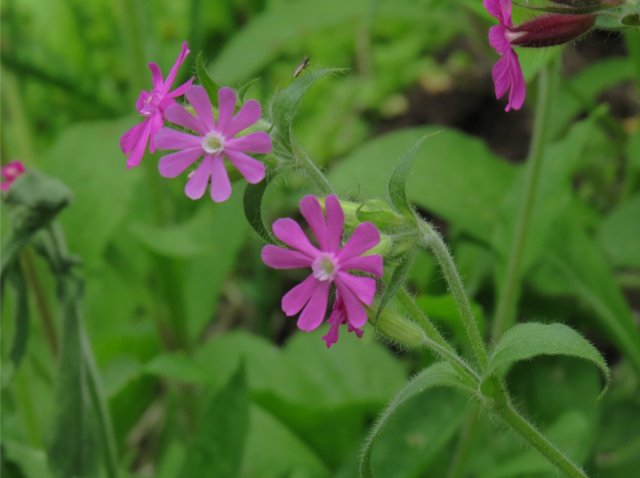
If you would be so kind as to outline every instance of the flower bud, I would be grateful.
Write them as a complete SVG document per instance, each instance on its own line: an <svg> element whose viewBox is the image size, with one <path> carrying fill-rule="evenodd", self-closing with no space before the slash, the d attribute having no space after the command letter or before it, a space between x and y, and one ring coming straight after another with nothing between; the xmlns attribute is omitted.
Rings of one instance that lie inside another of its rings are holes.
<svg viewBox="0 0 640 478"><path fill-rule="evenodd" d="M390 208L387 202L379 199L373 199L367 201L356 210L357 218L361 221L369 221L375 224L382 230L394 229L407 224L407 219L403 216L398 214Z"/></svg>
<svg viewBox="0 0 640 478"><path fill-rule="evenodd" d="M392 309L391 307L387 307L382 312L378 318L372 317L370 320L376 329L378 333L393 342L404 347L411 348L416 348L420 346L426 338L424 331L415 323Z"/></svg>
<svg viewBox="0 0 640 478"><path fill-rule="evenodd" d="M540 16L530 21L509 29L508 35L511 44L515 46L528 47L547 47L562 44L577 38L592 29L595 24L596 19L596 15L576 15L550 14Z"/></svg>

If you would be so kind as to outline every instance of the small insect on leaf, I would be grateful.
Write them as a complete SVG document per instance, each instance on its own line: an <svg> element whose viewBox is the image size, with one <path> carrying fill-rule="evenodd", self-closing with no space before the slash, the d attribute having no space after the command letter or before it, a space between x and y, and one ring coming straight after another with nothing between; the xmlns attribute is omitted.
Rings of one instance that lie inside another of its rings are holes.
<svg viewBox="0 0 640 478"><path fill-rule="evenodd" d="M311 58L306 55L304 57L299 64L298 64L293 73L293 77L296 78L301 74L304 69L306 69L309 64Z"/></svg>

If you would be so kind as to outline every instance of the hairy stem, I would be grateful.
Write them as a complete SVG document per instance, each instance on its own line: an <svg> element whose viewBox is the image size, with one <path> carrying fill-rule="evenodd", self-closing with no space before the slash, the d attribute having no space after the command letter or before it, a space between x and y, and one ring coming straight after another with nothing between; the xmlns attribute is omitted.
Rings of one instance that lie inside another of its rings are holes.
<svg viewBox="0 0 640 478"><path fill-rule="evenodd" d="M441 236L432 226L425 222L421 222L420 227L422 234L422 246L432 251L442 270L445 279L463 321L467 336L472 348L475 359L482 369L486 368L488 361L487 352L475 318L471 309L469 300L454 261L448 249Z"/></svg>
<svg viewBox="0 0 640 478"><path fill-rule="evenodd" d="M304 151L296 150L295 156L297 163L305 173L307 173L322 194L327 195L335 194L334 188L318 166Z"/></svg>
<svg viewBox="0 0 640 478"><path fill-rule="evenodd" d="M498 416L533 447L539 451L544 456L560 470L565 476L573 478L587 478L585 472L568 457L564 454L540 432L518 412L507 398L494 409Z"/></svg>
<svg viewBox="0 0 640 478"><path fill-rule="evenodd" d="M538 101L535 121L529 156L526 168L525 183L512 244L507 259L506 269L499 292L495 318L493 323L492 338L496 340L511 326L515 319L517 304L520 295L522 264L529 230L530 222L540 171L544 156L547 139L548 120L551 107L553 87L552 76L556 76L550 71L556 67L552 66L542 69L538 81Z"/></svg>

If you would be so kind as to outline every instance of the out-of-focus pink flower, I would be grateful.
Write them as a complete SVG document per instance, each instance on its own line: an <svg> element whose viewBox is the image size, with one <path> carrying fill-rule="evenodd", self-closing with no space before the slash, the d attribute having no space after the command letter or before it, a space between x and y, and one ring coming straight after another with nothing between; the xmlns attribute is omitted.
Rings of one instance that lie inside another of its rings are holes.
<svg viewBox="0 0 640 478"><path fill-rule="evenodd" d="M524 33L511 31L513 27L511 15L511 0L483 0L483 4L489 13L498 20L499 24L492 27L489 32L489 39L491 46L502 56L492 69L492 75L495 87L495 94L498 99L508 93L508 103L504 111L517 110L522 107L526 94L526 85L518 57L512 47L512 42L518 39Z"/></svg>
<svg viewBox="0 0 640 478"><path fill-rule="evenodd" d="M149 63L149 69L151 70L153 86L151 92L141 91L136 103L137 110L145 119L140 123L131 128L120 137L120 146L123 152L127 157L127 167L131 168L139 165L145 152L148 143L151 154L156 151L155 136L163 125L163 114L169 106L175 103L175 98L182 96L187 88L192 84L193 78L171 92L172 86L181 65L190 51L186 42L183 42L179 56L165 80L159 67L156 63Z"/></svg>
<svg viewBox="0 0 640 478"><path fill-rule="evenodd" d="M311 268L311 274L302 282L290 290L281 300L282 311L288 316L300 315L296 324L302 331L312 331L319 327L325 319L331 286L335 285L336 295L329 320L330 326L328 333L323 338L329 347L338 340L338 329L341 324L349 324L349 329L360 336L368 317L364 305L372 305L377 285L374 278L354 275L347 271L359 271L381 278L383 270L383 258L379 255L362 255L380 243L380 233L372 223L367 222L359 224L343 247L342 238L344 227L344 213L336 196L326 197L326 219L318 199L309 195L300 200L300 210L317 242L317 246L310 241L297 222L289 218L279 219L272 225L274 236L292 249L271 245L264 246L261 256L265 264L276 269L288 269Z"/></svg>
<svg viewBox="0 0 640 478"><path fill-rule="evenodd" d="M210 195L214 202L222 202L228 199L231 194L231 183L223 161L226 157L248 182L254 184L259 182L265 177L265 167L263 163L247 155L246 153L268 153L272 151L271 137L265 132L259 131L236 137L238 133L253 125L259 120L261 113L260 104L254 100L247 101L235 116L236 94L231 88L221 88L218 93L219 107L217 122L214 118L210 100L203 86L191 86L186 91L185 96L195 111L195 117L179 104L172 105L165 111L165 119L198 134L194 135L167 128L160 129L156 137L156 144L159 149L179 150L161 158L159 162L159 170L162 177L175 178L201 158L205 158L189 176L185 189L185 194L192 199L200 199L211 181Z"/></svg>
<svg viewBox="0 0 640 478"><path fill-rule="evenodd" d="M13 182L26 171L25 167L21 161L12 161L1 167L0 173L2 177L2 181L0 184L0 189L6 192L10 188Z"/></svg>

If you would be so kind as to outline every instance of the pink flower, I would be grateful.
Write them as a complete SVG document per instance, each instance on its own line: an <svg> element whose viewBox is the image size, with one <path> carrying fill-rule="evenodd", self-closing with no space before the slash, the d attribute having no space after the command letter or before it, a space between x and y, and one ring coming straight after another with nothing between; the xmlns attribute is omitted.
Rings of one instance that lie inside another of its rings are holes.
<svg viewBox="0 0 640 478"><path fill-rule="evenodd" d="M3 166L0 171L3 180L0 184L0 189L6 192L10 188L13 182L20 176L25 173L26 170L22 162L18 161L12 161Z"/></svg>
<svg viewBox="0 0 640 478"><path fill-rule="evenodd" d="M228 199L231 194L231 183L223 161L226 157L248 182L254 184L259 182L265 177L265 165L244 153L268 153L272 151L272 140L266 132L253 132L243 136L234 137L240 132L255 124L261 116L261 105L255 100L246 101L235 116L236 94L232 89L225 87L218 91L219 104L218 119L214 120L210 99L202 86L191 86L186 91L185 96L195 111L195 116L191 115L182 105L175 104L166 109L165 119L198 134L194 135L167 128L161 129L156 137L157 148L164 149L179 150L161 158L159 164L159 170L162 177L173 178L182 173L200 158L205 157L196 169L190 174L185 189L185 194L192 199L198 199L202 197L211 181L211 198L216 202L222 202Z"/></svg>
<svg viewBox="0 0 640 478"><path fill-rule="evenodd" d="M125 132L120 139L120 146L123 152L127 157L127 167L131 168L139 165L148 144L150 153L154 153L156 149L155 136L163 125L163 116L166 109L175 102L175 98L182 96L193 81L192 79L170 92L179 68L190 51L186 42L183 42L180 53L165 81L159 67L156 63L149 63L149 69L151 70L153 87L151 92L141 91L135 106L142 117L146 117L143 121Z"/></svg>
<svg viewBox="0 0 640 478"><path fill-rule="evenodd" d="M516 110L520 109L523 105L526 93L526 86L521 67L517 55L512 47L512 42L518 39L523 33L512 31L513 26L511 16L511 0L483 0L483 4L490 14L498 20L499 24L492 27L489 32L489 39L491 46L502 56L493 67L492 74L495 87L495 95L499 99L509 92L508 101L505 111Z"/></svg>
<svg viewBox="0 0 640 478"><path fill-rule="evenodd" d="M341 244L344 227L344 215L341 205L335 196L326 197L326 220L317 198L309 195L300 200L300 210L317 241L318 247L310 242L298 223L289 218L278 219L273 225L273 235L292 249L269 245L264 246L261 256L265 264L276 269L287 269L310 268L312 273L302 282L290 290L281 300L282 311L288 316L300 315L296 324L302 331L313 331L323 323L328 308L329 294L332 285L336 286L336 295L329 320L330 328L324 338L328 348L338 340L338 327L345 323L360 336L368 317L364 305L371 305L375 295L376 283L374 278L353 275L347 271L355 270L382 277L383 260L381 255L362 255L380 242L379 232L372 223L366 222L358 225L345 245Z"/></svg>

